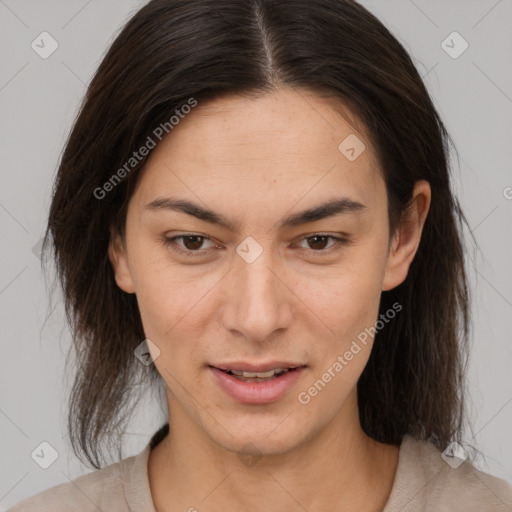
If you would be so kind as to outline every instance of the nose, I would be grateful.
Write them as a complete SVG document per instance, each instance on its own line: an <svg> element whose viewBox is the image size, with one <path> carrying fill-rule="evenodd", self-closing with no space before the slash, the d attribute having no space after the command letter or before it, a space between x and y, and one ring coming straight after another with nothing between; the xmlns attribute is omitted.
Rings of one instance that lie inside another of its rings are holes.
<svg viewBox="0 0 512 512"><path fill-rule="evenodd" d="M293 320L294 302L294 294L286 282L282 271L278 270L271 257L270 250L265 250L254 262L248 263L241 258L237 258L228 280L229 291L227 295L227 301L221 309L221 322L225 329L242 334L247 340L258 342L268 340L275 332L288 328Z"/></svg>

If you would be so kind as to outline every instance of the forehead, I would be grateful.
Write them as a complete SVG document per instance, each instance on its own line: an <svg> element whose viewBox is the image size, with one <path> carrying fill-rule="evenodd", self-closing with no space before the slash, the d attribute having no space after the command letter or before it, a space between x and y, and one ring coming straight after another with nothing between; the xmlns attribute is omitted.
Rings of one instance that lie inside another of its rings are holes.
<svg viewBox="0 0 512 512"><path fill-rule="evenodd" d="M282 202L284 196L292 203L301 200L313 202L329 193L349 196L366 204L382 193L383 182L377 160L364 127L354 114L342 103L307 91L287 88L253 97L229 96L199 104L186 115L152 151L141 177L138 190L145 202L167 193L181 192L211 201L221 193L224 198L236 195L241 204L265 196L265 202Z"/></svg>

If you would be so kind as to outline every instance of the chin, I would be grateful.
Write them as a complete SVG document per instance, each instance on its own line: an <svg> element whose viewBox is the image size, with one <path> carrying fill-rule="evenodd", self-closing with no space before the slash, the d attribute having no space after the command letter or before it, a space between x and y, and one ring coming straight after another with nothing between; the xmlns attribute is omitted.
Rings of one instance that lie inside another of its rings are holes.
<svg viewBox="0 0 512 512"><path fill-rule="evenodd" d="M267 455L279 455L290 451L298 447L306 441L312 434L306 427L305 422L292 421L293 412L287 412L277 415L273 415L266 418L258 418L253 414L234 422L225 422L223 425L226 430L216 425L214 431L208 434L213 441L224 449L234 452L242 456L246 455L256 457Z"/></svg>

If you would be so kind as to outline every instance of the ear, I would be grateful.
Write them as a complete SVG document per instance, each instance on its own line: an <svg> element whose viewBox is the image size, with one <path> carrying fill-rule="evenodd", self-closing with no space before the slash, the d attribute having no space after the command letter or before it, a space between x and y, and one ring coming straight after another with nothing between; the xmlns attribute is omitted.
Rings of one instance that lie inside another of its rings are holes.
<svg viewBox="0 0 512 512"><path fill-rule="evenodd" d="M392 240L385 271L382 288L383 291L391 290L399 285L406 279L411 262L412 263L420 242L422 232L429 208L431 199L431 191L429 183L424 180L420 180L415 183L411 205L406 214L406 218L402 220Z"/></svg>
<svg viewBox="0 0 512 512"><path fill-rule="evenodd" d="M113 234L112 233L108 251L108 256L113 268L116 282L120 289L128 293L134 293L135 289L129 265L125 246L121 237L119 234Z"/></svg>

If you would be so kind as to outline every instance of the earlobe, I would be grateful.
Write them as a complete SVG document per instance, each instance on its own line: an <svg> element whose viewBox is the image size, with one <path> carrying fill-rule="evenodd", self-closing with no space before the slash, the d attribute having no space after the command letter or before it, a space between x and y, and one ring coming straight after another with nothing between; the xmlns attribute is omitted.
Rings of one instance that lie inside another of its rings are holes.
<svg viewBox="0 0 512 512"><path fill-rule="evenodd" d="M109 245L108 254L113 269L116 282L120 289L121 289L127 293L135 293L135 289L127 258L126 251L121 238L118 234L111 237L111 241Z"/></svg>
<svg viewBox="0 0 512 512"><path fill-rule="evenodd" d="M407 217L401 222L396 232L390 248L383 281L382 290L385 291L390 290L400 285L406 278L411 264L416 254L420 242L423 229L427 216L430 204L431 196L431 191L429 183L423 179L415 183L413 197L410 208L407 213Z"/></svg>

